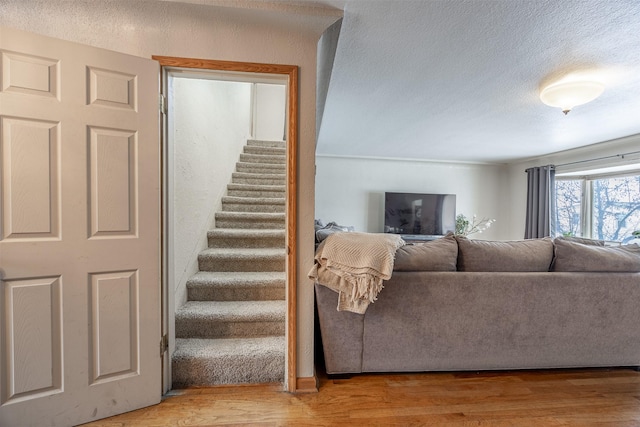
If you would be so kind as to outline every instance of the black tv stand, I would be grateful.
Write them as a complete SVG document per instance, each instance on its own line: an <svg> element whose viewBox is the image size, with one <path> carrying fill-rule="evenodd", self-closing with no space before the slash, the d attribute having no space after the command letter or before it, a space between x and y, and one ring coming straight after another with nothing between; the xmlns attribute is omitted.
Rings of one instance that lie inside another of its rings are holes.
<svg viewBox="0 0 640 427"><path fill-rule="evenodd" d="M444 237L441 235L432 235L410 234L403 234L402 233L401 238L407 242L412 242L429 241L438 239Z"/></svg>

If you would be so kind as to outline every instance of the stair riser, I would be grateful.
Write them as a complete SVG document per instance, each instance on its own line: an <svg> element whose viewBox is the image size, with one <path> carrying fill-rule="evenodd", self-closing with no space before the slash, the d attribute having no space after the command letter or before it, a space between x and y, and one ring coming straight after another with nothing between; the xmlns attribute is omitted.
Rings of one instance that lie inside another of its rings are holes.
<svg viewBox="0 0 640 427"><path fill-rule="evenodd" d="M284 336L285 332L285 320L272 322L225 322L203 319L194 319L176 318L175 327L176 338L223 338L254 337L277 336Z"/></svg>
<svg viewBox="0 0 640 427"><path fill-rule="evenodd" d="M268 178L268 174L266 176L258 178L257 177L253 178L233 176L232 183L237 184L260 185L286 185L286 178Z"/></svg>
<svg viewBox="0 0 640 427"><path fill-rule="evenodd" d="M270 155L282 156L286 156L286 149L282 147L271 147L249 146L245 146L243 152L246 154Z"/></svg>
<svg viewBox="0 0 640 427"><path fill-rule="evenodd" d="M254 190L242 190L228 189L228 196L237 197L267 198L282 198L286 195L284 191L276 191Z"/></svg>
<svg viewBox="0 0 640 427"><path fill-rule="evenodd" d="M284 300L286 296L285 285L276 287L245 287L241 286L229 287L224 287L216 286L206 287L200 286L196 288L192 287L187 284L188 301L267 301Z"/></svg>
<svg viewBox="0 0 640 427"><path fill-rule="evenodd" d="M207 359L201 358L174 358L172 364L173 388L177 389L192 386L210 386L226 384L261 383L284 382L284 373L285 359L284 355L265 356L260 358L237 357L216 359L212 358Z"/></svg>
<svg viewBox="0 0 640 427"><path fill-rule="evenodd" d="M240 153L240 162L250 163L255 164L278 164L286 165L286 156L270 155L260 155Z"/></svg>
<svg viewBox="0 0 640 427"><path fill-rule="evenodd" d="M200 255L198 258L199 270L204 271L239 272L284 271L285 267L285 259L284 255L277 257L268 257L244 259Z"/></svg>
<svg viewBox="0 0 640 427"><path fill-rule="evenodd" d="M242 212L265 213L285 213L285 205L277 204L279 205L252 204L247 204L225 203L223 201L222 208L222 212Z"/></svg>
<svg viewBox="0 0 640 427"><path fill-rule="evenodd" d="M244 173L267 174L282 174L286 172L286 168L285 165L275 164L268 164L246 163L236 163L236 171Z"/></svg>
<svg viewBox="0 0 640 427"><path fill-rule="evenodd" d="M222 220L216 220L216 228L246 229L285 229L285 224L284 220L280 221L252 221L248 220L246 221L235 219L226 219Z"/></svg>
<svg viewBox="0 0 640 427"><path fill-rule="evenodd" d="M208 237L208 246L211 248L271 248L273 247L280 248L285 246L285 237L264 237L260 238L252 237L224 237L217 235L213 235Z"/></svg>

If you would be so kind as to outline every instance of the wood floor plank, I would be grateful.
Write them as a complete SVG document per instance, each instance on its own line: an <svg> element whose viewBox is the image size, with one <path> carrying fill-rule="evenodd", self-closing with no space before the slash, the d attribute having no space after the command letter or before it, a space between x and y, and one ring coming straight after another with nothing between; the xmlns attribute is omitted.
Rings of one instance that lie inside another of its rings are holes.
<svg viewBox="0 0 640 427"><path fill-rule="evenodd" d="M158 405L88 424L83 427L186 427L240 426L263 427L298 426L414 426L567 427L611 427L640 426L640 373L630 369L582 369L537 371L394 374L356 375L349 379L330 379L320 373L319 393L295 395L283 392L281 385L223 386L172 391Z"/></svg>

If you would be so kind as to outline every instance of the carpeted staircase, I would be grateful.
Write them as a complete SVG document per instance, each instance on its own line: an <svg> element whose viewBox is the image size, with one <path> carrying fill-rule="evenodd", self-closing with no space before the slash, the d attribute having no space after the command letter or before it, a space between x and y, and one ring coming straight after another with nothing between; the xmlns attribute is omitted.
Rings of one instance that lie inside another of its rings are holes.
<svg viewBox="0 0 640 427"><path fill-rule="evenodd" d="M198 259L199 271L187 281L187 303L175 313L176 347L172 360L173 388L182 388L193 385L202 385L283 382L285 362L285 323L286 315L285 292L285 143L281 141L262 141L250 140L245 147L222 202L222 211L215 214L215 229L208 232L208 248L200 253Z"/></svg>

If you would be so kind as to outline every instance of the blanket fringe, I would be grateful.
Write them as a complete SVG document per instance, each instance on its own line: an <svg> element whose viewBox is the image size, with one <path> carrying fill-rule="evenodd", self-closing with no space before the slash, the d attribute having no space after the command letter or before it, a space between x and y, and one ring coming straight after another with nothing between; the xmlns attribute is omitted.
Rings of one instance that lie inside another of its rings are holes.
<svg viewBox="0 0 640 427"><path fill-rule="evenodd" d="M377 300L377 296L383 288L383 281L390 278L393 270L393 263L396 250L405 243L398 235L353 233L337 233L328 237L317 249L314 265L309 273L309 277L318 283L328 287L339 293L338 309L363 314L369 304Z"/></svg>

